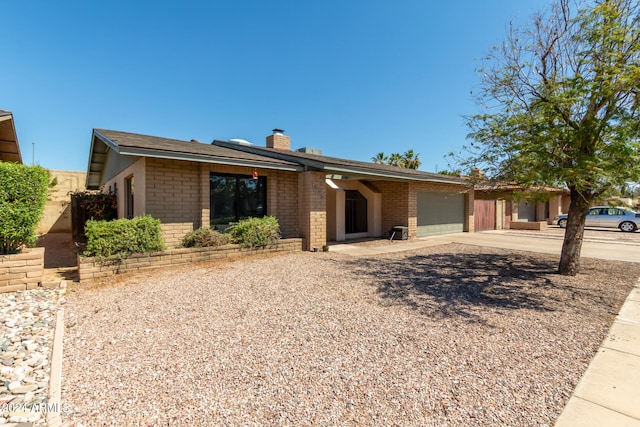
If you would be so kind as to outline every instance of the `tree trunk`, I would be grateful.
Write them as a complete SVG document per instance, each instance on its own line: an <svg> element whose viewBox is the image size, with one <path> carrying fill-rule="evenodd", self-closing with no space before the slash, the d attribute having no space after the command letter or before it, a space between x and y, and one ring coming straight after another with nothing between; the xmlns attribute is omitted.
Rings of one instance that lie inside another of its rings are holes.
<svg viewBox="0 0 640 427"><path fill-rule="evenodd" d="M590 200L578 192L574 188L570 188L571 203L569 208L567 225L566 227L558 272L563 275L575 276L579 272L580 262L580 256L583 240L585 221L590 205Z"/></svg>

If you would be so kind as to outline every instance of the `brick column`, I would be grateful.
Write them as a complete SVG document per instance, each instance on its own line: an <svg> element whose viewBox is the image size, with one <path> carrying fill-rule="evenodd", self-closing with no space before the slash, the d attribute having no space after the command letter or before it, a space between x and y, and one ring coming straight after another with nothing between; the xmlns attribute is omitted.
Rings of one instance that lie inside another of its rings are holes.
<svg viewBox="0 0 640 427"><path fill-rule="evenodd" d="M210 169L208 165L199 164L199 188L200 210L200 227L209 227L210 225Z"/></svg>
<svg viewBox="0 0 640 427"><path fill-rule="evenodd" d="M304 238L303 250L311 250L314 248L321 250L326 243L326 237L327 233L326 228L326 191L325 174L322 172L301 172L298 178L298 211L299 219L298 224L300 236Z"/></svg>
<svg viewBox="0 0 640 427"><path fill-rule="evenodd" d="M475 232L474 213L474 203L475 197L473 190L469 190L465 195L465 218L464 231L469 232Z"/></svg>

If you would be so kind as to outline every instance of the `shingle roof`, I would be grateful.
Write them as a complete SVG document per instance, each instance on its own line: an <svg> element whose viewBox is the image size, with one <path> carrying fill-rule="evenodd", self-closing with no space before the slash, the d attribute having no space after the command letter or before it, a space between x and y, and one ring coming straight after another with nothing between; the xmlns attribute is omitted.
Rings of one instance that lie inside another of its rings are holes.
<svg viewBox="0 0 640 427"><path fill-rule="evenodd" d="M306 153L280 150L261 147L242 145L235 142L217 140L210 144L171 139L112 130L94 129L92 139L87 178L87 189L97 189L102 183L102 174L108 150L112 149L121 155L164 158L180 160L295 171L312 170L323 171L330 177L368 179L399 180L412 180L470 186L465 180L461 178L392 166Z"/></svg>
<svg viewBox="0 0 640 427"><path fill-rule="evenodd" d="M249 154L257 154L301 164L307 168L324 171L328 174L343 175L348 177L373 179L378 178L425 181L456 184L471 185L462 178L387 165L332 157L295 151L286 151L262 147L238 145L231 142L214 140L213 144L218 146L237 150Z"/></svg>
<svg viewBox="0 0 640 427"><path fill-rule="evenodd" d="M502 192L527 191L533 193L549 193L568 194L569 190L565 188L561 188L548 186L538 186L527 188L523 184L499 182L483 182L474 184L474 190L477 192Z"/></svg>
<svg viewBox="0 0 640 427"><path fill-rule="evenodd" d="M107 150L112 149L122 155L163 158L240 166L244 166L284 170L303 170L299 164L263 156L244 153L234 150L195 141L191 142L112 130L94 129L92 139L87 178L87 189L97 189L101 184L101 176L106 158Z"/></svg>

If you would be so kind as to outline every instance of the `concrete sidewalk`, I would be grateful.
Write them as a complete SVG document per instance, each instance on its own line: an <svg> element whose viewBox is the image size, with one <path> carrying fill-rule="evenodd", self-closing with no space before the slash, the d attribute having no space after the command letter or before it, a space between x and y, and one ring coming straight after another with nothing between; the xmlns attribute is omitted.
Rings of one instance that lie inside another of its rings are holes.
<svg viewBox="0 0 640 427"><path fill-rule="evenodd" d="M640 427L640 280L625 301L607 336L575 389L573 394L556 423L554 427ZM563 240L546 236L519 235L507 232L483 232L481 233L464 233L432 237L410 241L386 241L349 244L345 243L332 245L330 250L355 256L372 256L386 253L413 250L423 247L452 243L457 243L543 253L560 254ZM604 242L584 240L581 253L583 257L632 262L640 262L640 246L627 244L613 240Z"/></svg>
<svg viewBox="0 0 640 427"><path fill-rule="evenodd" d="M640 280L623 305L606 338L590 364L561 415L556 422L555 427L640 427Z"/></svg>

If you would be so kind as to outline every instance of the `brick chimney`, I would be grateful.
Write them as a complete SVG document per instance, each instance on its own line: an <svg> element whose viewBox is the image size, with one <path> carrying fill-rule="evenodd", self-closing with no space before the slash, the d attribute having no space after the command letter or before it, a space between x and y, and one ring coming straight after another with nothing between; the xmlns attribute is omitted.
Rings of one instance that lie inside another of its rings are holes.
<svg viewBox="0 0 640 427"><path fill-rule="evenodd" d="M278 129L273 129L273 134L266 137L266 148L272 148L286 151L290 151L290 137L283 134L284 130Z"/></svg>

